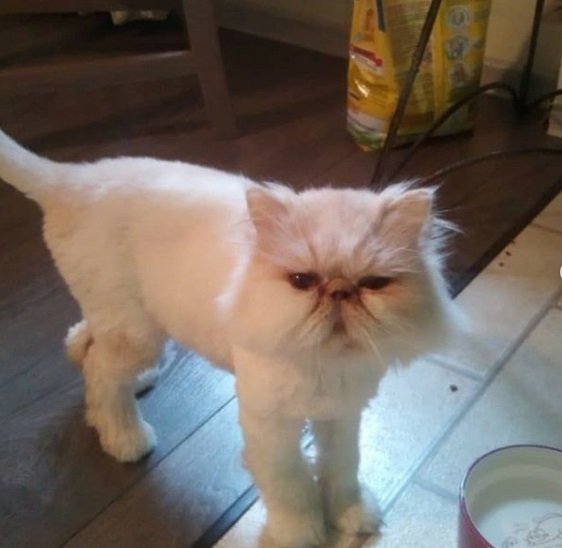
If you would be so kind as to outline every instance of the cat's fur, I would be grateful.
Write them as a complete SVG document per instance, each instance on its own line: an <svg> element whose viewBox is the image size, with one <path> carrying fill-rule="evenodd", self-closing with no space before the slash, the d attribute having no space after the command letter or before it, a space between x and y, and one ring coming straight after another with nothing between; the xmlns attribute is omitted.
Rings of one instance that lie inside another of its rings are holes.
<svg viewBox="0 0 562 548"><path fill-rule="evenodd" d="M235 373L246 449L245 458L268 507L268 532L278 544L294 547L323 543L326 520L349 533L372 532L377 518L366 508L357 479L359 422L362 409L376 393L379 380L393 363L408 361L438 344L456 318L442 278L439 251L439 224L432 212L433 191L397 185L376 193L366 190L317 189L298 193L279 185L260 185L241 176L184 163L142 158L107 159L88 164L62 164L43 159L22 148L0 131L0 176L40 205L44 213L44 237L57 266L81 308L84 320L69 330L67 342L69 356L80 364L85 378L86 421L97 429L103 449L121 461L135 461L151 450L156 441L152 428L142 419L134 399L140 375L149 380L164 337L169 336ZM305 418L311 420L319 452L317 481L306 466L298 447ZM287 279L291 273L314 272L322 276L321 284L308 290L295 289ZM394 281L380 290L357 289L355 283L365 275L387 276ZM342 288L353 292L351 297L339 301L333 297Z"/></svg>

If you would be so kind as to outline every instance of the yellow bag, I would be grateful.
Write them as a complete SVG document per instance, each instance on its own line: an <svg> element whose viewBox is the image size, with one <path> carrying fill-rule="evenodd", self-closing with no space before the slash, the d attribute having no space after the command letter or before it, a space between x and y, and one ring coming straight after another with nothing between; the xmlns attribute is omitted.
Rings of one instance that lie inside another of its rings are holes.
<svg viewBox="0 0 562 548"><path fill-rule="evenodd" d="M408 70L431 0L354 0L348 79L347 127L361 148L368 150L380 148L385 139L390 120L395 110L402 83ZM406 142L429 127L434 120L454 102L479 86L483 62L485 40L491 0L443 0L425 55L416 78L398 134L398 143ZM459 111L440 128L438 135L464 131L472 127L472 109L468 106Z"/></svg>

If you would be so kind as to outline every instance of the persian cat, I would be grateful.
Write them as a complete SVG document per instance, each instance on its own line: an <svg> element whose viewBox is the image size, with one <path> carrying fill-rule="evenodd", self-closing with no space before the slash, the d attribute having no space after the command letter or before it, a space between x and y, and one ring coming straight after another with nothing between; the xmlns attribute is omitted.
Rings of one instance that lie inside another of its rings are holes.
<svg viewBox="0 0 562 548"><path fill-rule="evenodd" d="M28 152L0 131L0 177L38 203L44 213L44 237L59 270L80 307L83 319L69 330L66 341L69 357L80 365L85 378L86 422L97 430L102 448L120 461L136 461L152 449L157 441L152 428L140 415L134 392L156 374L154 369L164 338L169 336L235 374L245 446L245 461L260 490L268 512L267 532L276 543L290 548L322 544L328 523L352 535L376 529L376 509L369 506L357 479L359 416L388 368L409 361L443 342L457 318L441 273L440 252L444 223L433 214L433 191L402 183L379 191L324 188L297 192L278 184L259 184L244 177L185 163L143 158L116 158L81 164L57 163ZM317 469L314 476L299 450L304 421L310 421L318 450Z"/></svg>

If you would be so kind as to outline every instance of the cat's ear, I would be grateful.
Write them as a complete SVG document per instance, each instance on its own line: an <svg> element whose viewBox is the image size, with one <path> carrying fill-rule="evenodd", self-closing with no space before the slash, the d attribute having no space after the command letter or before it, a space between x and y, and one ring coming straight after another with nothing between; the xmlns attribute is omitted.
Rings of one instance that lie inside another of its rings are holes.
<svg viewBox="0 0 562 548"><path fill-rule="evenodd" d="M282 199L271 190L261 187L253 187L246 191L246 198L249 215L259 235L274 233L283 224L283 220L287 218L288 214L287 208Z"/></svg>
<svg viewBox="0 0 562 548"><path fill-rule="evenodd" d="M424 226L431 219L434 199L434 189L419 188L418 189L407 190L388 196L383 207L382 222L381 229L388 234L394 234L413 241L417 240L422 232Z"/></svg>

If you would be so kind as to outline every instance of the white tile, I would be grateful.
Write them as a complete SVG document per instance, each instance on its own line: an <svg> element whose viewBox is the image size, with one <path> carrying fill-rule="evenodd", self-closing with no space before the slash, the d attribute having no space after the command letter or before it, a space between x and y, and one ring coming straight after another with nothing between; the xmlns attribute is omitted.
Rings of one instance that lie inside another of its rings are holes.
<svg viewBox="0 0 562 548"><path fill-rule="evenodd" d="M420 360L408 368L391 371L382 381L378 395L364 413L361 432L361 457L360 480L374 492L382 504L405 479L412 469L426 453L460 406L473 394L477 386L475 382L465 377L425 361Z"/></svg>
<svg viewBox="0 0 562 548"><path fill-rule="evenodd" d="M254 504L225 536L216 544L216 548L275 548L276 545L264 534L264 529L266 518L266 511L261 499ZM325 548L348 548L353 543L354 539L350 537L333 533L330 544Z"/></svg>
<svg viewBox="0 0 562 548"><path fill-rule="evenodd" d="M240 519L215 546L218 548L251 548L260 546L260 539L265 522L265 508L259 499Z"/></svg>
<svg viewBox="0 0 562 548"><path fill-rule="evenodd" d="M457 506L450 501L415 485L411 485L404 492L385 518L380 534L367 540L342 535L333 539L327 548L354 548L362 546L364 548L451 548L456 545L457 525ZM216 548L275 548L274 544L262 533L265 522L265 508L259 499L233 528L216 544Z"/></svg>
<svg viewBox="0 0 562 548"><path fill-rule="evenodd" d="M457 544L457 507L454 503L420 487L411 485L402 495L385 519L385 524L379 536L367 540L362 546L367 548L454 548Z"/></svg>
<svg viewBox="0 0 562 548"><path fill-rule="evenodd" d="M562 446L562 310L552 309L503 369L456 427L437 453L421 473L423 479L455 494L467 468L476 458L490 450L506 445L521 443L533 443Z"/></svg>
<svg viewBox="0 0 562 548"><path fill-rule="evenodd" d="M555 199L551 201L549 205L534 219L533 223L556 231L562 232L562 192Z"/></svg>
<svg viewBox="0 0 562 548"><path fill-rule="evenodd" d="M539 228L529 226L510 244L494 260L458 297L457 301L472 322L471 332L461 340L452 341L450 347L441 352L438 359L484 374L494 365L523 333L530 322L553 298L561 283L559 271L562 259L562 235Z"/></svg>

